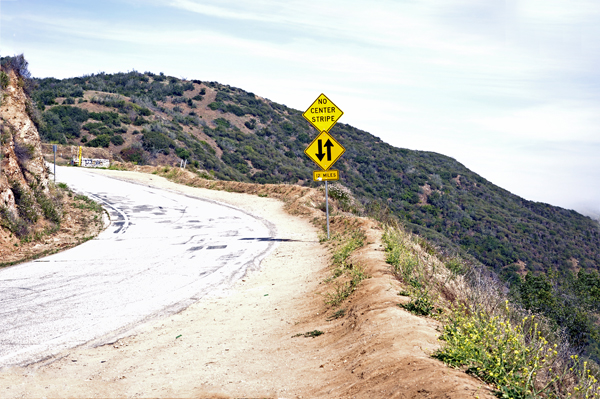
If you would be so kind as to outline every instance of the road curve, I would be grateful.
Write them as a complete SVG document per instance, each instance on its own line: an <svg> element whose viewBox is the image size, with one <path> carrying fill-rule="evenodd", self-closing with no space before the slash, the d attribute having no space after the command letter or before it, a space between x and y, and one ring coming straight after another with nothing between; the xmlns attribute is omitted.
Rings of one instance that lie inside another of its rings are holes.
<svg viewBox="0 0 600 399"><path fill-rule="evenodd" d="M231 206L204 199L196 198L118 180L77 168L59 167L57 171L57 179L68 184L75 191L86 194L101 203L110 214L111 225L96 238L70 250L41 259L0 270L0 367L28 364L56 354L62 350L90 342L103 343L113 340L145 321L180 311L211 291L226 287L251 269L257 268L260 261L274 246L275 229L272 224Z"/></svg>

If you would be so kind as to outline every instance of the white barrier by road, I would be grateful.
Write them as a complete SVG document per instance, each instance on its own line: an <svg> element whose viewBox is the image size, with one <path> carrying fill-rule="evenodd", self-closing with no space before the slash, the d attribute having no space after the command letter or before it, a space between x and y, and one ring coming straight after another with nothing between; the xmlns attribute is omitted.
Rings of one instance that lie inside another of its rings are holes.
<svg viewBox="0 0 600 399"><path fill-rule="evenodd" d="M110 165L110 160L106 159L98 159L86 158L82 158L81 166L83 167L98 168L108 168ZM77 157L73 157L73 164L75 165L79 163L78 159Z"/></svg>

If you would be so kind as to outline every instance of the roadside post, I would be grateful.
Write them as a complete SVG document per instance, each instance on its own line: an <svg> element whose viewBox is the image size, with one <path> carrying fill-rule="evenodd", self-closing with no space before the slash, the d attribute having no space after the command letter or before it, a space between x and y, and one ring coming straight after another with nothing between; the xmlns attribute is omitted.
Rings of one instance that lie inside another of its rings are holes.
<svg viewBox="0 0 600 399"><path fill-rule="evenodd" d="M54 157L54 182L56 182L56 159L57 145L52 145Z"/></svg>
<svg viewBox="0 0 600 399"><path fill-rule="evenodd" d="M82 165L82 148L83 147L79 146L78 151L78 166L81 167Z"/></svg>
<svg viewBox="0 0 600 399"><path fill-rule="evenodd" d="M340 109L323 94L321 94L302 115L306 119L320 132L303 152L322 169L318 171L313 171L313 181L325 181L326 207L327 231L327 239L331 238L330 237L328 195L328 181L333 180L339 180L339 170L329 170L333 165L341 156L345 152L345 148L330 135L329 131L343 114L343 111Z"/></svg>

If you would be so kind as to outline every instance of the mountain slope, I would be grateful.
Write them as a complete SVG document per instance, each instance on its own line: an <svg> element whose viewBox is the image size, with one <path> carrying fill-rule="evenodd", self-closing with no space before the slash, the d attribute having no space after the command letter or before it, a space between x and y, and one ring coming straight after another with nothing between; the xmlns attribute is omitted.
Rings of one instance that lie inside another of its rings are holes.
<svg viewBox="0 0 600 399"><path fill-rule="evenodd" d="M214 82L186 81L160 74L130 72L110 75L104 73L65 80L41 79L34 97L42 114L40 123L42 138L47 141L107 147L119 158L140 163L179 163L179 159L187 159L195 168L207 170L218 179L271 183L287 182L314 186L310 175L316 167L302 152L317 132L305 121L300 112L236 88ZM465 252L509 279L527 271L542 272L552 268L562 271L598 270L600 263L600 235L597 223L577 212L523 199L492 184L451 158L436 153L395 148L367 132L339 122L330 132L348 150L334 167L341 171L341 181L369 206L387 207L414 231L453 251Z"/></svg>

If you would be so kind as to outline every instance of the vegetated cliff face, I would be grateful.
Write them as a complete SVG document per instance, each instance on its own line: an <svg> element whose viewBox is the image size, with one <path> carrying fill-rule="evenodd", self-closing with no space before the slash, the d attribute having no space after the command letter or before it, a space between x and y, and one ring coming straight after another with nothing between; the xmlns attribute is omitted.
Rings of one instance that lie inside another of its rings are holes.
<svg viewBox="0 0 600 399"><path fill-rule="evenodd" d="M42 156L41 143L37 128L29 116L27 110L31 106L31 102L24 90L24 78L17 71L3 66L0 70L1 85L0 122L0 226L11 231L21 237L38 228L44 222L45 211L42 198L48 198L49 193L48 182L48 173Z"/></svg>

